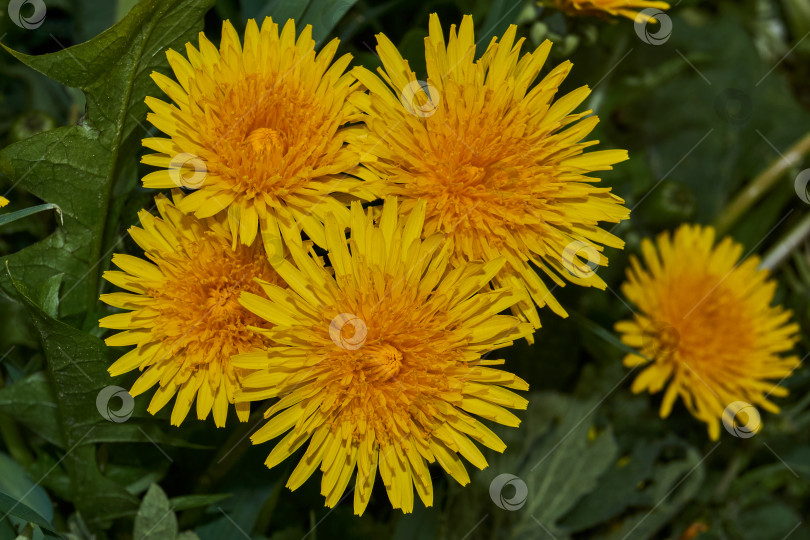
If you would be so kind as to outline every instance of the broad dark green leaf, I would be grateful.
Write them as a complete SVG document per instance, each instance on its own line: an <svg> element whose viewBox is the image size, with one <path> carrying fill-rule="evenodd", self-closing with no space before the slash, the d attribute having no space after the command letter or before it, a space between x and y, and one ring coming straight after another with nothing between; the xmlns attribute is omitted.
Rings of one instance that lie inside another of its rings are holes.
<svg viewBox="0 0 810 540"><path fill-rule="evenodd" d="M679 493L673 499L677 498L677 505L673 500L663 501L662 498L673 488L673 484L684 477L672 473L673 466L686 475L696 463L697 452L677 439L671 438L659 441L638 443L627 458L609 469L601 479L597 488L581 500L572 511L567 514L562 522L565 527L573 531L580 531L614 519L630 509L641 508L653 509L660 502L666 505L665 509L670 515L675 512L687 502L688 498ZM682 457L675 459L670 458L676 453L681 453ZM692 490L689 494L694 495L696 491ZM663 511L660 506L655 511Z"/></svg>
<svg viewBox="0 0 810 540"><path fill-rule="evenodd" d="M178 533L178 525L176 516L165 493L157 484L152 484L145 495L135 518L133 540L174 540Z"/></svg>
<svg viewBox="0 0 810 540"><path fill-rule="evenodd" d="M301 19L303 24L311 24L313 28L312 35L316 42L320 43L329 35L332 30L353 5L356 4L357 0L312 0L309 4Z"/></svg>
<svg viewBox="0 0 810 540"><path fill-rule="evenodd" d="M24 378L10 385L0 389L0 412L7 414L25 427L32 430L49 442L63 448L65 447L64 437L59 420L56 403L52 388L45 372L39 372Z"/></svg>
<svg viewBox="0 0 810 540"><path fill-rule="evenodd" d="M50 54L32 56L8 51L20 61L63 84L83 89L87 104L86 115L80 124L52 130L11 145L0 151L0 172L14 184L63 209L64 224L44 240L6 257L15 276L29 284L39 283L58 273L64 273L65 288L62 294L61 313L62 317L83 314L96 303L99 290L99 265L105 266L108 255L104 248L113 241L104 235L119 234L118 226L107 226L116 216L110 214L110 197L114 190L125 193L134 186L139 140L144 136L145 96L159 92L148 76L152 70L166 71L165 48L179 48L199 29L202 16L212 4L212 0L168 1L151 0L138 3L122 21L90 41ZM11 294L10 282L3 276L0 283Z"/></svg>
<svg viewBox="0 0 810 540"><path fill-rule="evenodd" d="M616 460L617 446L610 430L591 436L596 400L580 401L560 394L548 393L531 396L530 416L527 421L526 435L532 436L532 429L542 429L543 433L533 440L524 459L526 464L520 473L514 473L528 485L528 496L513 533L514 538L528 538L542 536L544 527L555 536L560 537L568 533L558 522L581 498L596 488L599 479Z"/></svg>

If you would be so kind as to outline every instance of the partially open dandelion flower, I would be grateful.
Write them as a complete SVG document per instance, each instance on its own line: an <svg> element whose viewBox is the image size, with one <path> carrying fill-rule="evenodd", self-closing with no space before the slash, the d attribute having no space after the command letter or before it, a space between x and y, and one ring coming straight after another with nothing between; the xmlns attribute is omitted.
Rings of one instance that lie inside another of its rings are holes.
<svg viewBox="0 0 810 540"><path fill-rule="evenodd" d="M4 197L0 196L0 208L2 208L8 205L10 201Z"/></svg>
<svg viewBox="0 0 810 540"><path fill-rule="evenodd" d="M228 409L241 385L242 372L231 364L230 355L246 352L262 346L262 339L246 327L263 321L239 305L238 296L243 291L259 291L255 278L273 282L279 279L264 254L261 241L249 246L238 245L232 248L232 233L228 220L215 218L199 219L181 212L182 195L176 191L173 205L166 197L158 196L155 201L161 217L157 217L144 210L139 213L141 227L131 227L129 232L151 262L129 255L116 254L111 261L123 271L106 271L103 276L106 280L128 291L101 295L101 300L112 306L130 311L105 317L99 321L100 326L124 331L105 339L109 346L135 346L108 369L114 377L139 368L143 372L129 391L134 397L159 384L147 410L154 415L177 394L171 417L172 425L180 425L187 415L196 397L196 416L203 421L212 410L216 426L225 426ZM249 403L237 403L236 412L240 421L246 421L249 414Z"/></svg>
<svg viewBox="0 0 810 540"><path fill-rule="evenodd" d="M622 16L634 20L638 17L645 21L652 19L648 16L640 13L638 11L650 8L665 10L670 8L669 4L661 1L639 0L550 0L557 9L571 16Z"/></svg>
<svg viewBox="0 0 810 540"><path fill-rule="evenodd" d="M627 279L622 288L625 295L637 308L634 319L616 324L624 343L639 350L643 356L631 354L624 358L627 367L646 366L633 382L632 391L657 393L667 386L660 409L661 417L669 416L676 399L680 396L690 413L707 424L711 439L719 438L721 418L726 407L739 400L775 413L780 410L768 397L786 395L788 391L778 384L800 364L796 357L781 355L793 348L797 340L798 325L790 323L791 313L778 306L771 306L777 284L765 270L758 270L759 259L753 256L741 262L743 247L727 237L716 245L714 228L683 224L672 236L665 232L657 239L657 247L647 239L641 246L646 269L633 256Z"/></svg>
<svg viewBox="0 0 810 540"><path fill-rule="evenodd" d="M433 491L428 464L437 461L458 483L467 484L470 479L459 454L481 469L487 462L473 441L500 452L506 445L474 416L515 427L520 420L505 408L525 409L528 401L507 389L527 390L527 384L513 374L489 367L504 362L481 357L533 332L531 325L498 313L520 301L526 290L505 288L479 292L504 264L504 259L463 264L449 270L451 246L440 233L421 240L425 203L416 204L408 214L398 215L396 200L387 197L377 226L356 202L351 209L351 238L347 244L343 229L332 220L326 222L328 257L335 275L301 249L291 245L291 259L275 267L290 289L263 282L264 295L243 293L240 302L271 325L257 330L270 341L268 351L235 356L233 362L237 367L258 370L244 379L239 401L281 397L265 414L270 420L251 437L257 444L285 434L266 459L268 468L279 464L309 440L308 448L286 484L291 490L300 487L319 466L322 472L321 491L330 507L338 503L356 469L353 510L361 515L367 506L378 469L392 506L409 513L414 505L414 488L425 505L432 505Z"/></svg>
<svg viewBox="0 0 810 540"><path fill-rule="evenodd" d="M279 35L278 26L268 17L260 29L254 20L248 21L243 47L233 26L225 20L219 50L201 32L198 50L189 43L186 47L187 59L171 49L166 53L178 83L163 74L153 73L153 79L175 104L169 104L150 96L146 101L152 112L147 119L170 138L147 138L142 144L158 153L144 156L143 162L163 168L144 177L144 186L154 188L185 187L197 190L181 201L181 210L202 219L226 210L234 233L243 244L252 245L262 220L275 221L279 211L287 210L314 242L323 244L323 217L330 212L347 223L349 213L345 197L352 196L370 200L375 198L363 181L344 174L363 174L355 169L360 155L351 146L358 129L346 125L359 120L360 114L346 100L357 91L357 82L345 71L352 57L346 54L333 62L339 40L332 40L316 55L309 25L297 37L293 20L287 22Z"/></svg>
<svg viewBox="0 0 810 540"><path fill-rule="evenodd" d="M570 62L561 63L533 87L552 45L548 40L534 52L519 56L523 39L515 41L516 27L512 24L499 42L493 38L482 57L476 61L472 17L465 16L457 33L453 24L446 44L437 15L430 17L429 37L425 40L428 81L419 81L388 38L378 34L378 50L384 67L380 72L385 83L367 69L355 68L355 74L371 93L352 98L366 114L369 133L365 149L378 159L365 165L385 181L381 191L401 197L403 210L408 211L421 199L427 201L425 235L442 232L454 240L453 263L472 260L490 261L502 255L508 261L493 279L495 286L523 285L539 307L548 304L557 314L566 315L540 274L561 287L567 280L584 286L606 287L592 267L608 264L601 245L621 248L624 242L599 227L599 221L616 223L630 215L623 202L606 188L593 185L600 180L587 176L628 158L625 150L611 150L583 153L598 141L583 141L599 121L590 111L572 113L590 93L584 86L554 101L558 88L572 67ZM538 327L540 322L530 298L513 311ZM585 257L594 266L580 272Z"/></svg>

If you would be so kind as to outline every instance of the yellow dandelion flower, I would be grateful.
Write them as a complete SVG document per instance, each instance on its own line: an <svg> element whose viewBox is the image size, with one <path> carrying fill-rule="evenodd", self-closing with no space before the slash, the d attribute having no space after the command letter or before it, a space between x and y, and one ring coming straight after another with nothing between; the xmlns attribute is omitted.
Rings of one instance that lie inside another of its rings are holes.
<svg viewBox="0 0 810 540"><path fill-rule="evenodd" d="M493 38L482 57L476 60L472 17L465 16L457 32L453 24L446 44L437 15L432 14L426 40L427 81L419 81L389 39L380 33L377 48L384 68L379 71L385 83L367 69L355 68L355 74L371 93L353 98L365 114L369 133L365 149L377 159L366 166L385 181L380 190L401 198L404 211L410 211L420 199L427 201L425 235L441 232L454 239L453 264L473 260L491 261L502 255L508 261L493 279L495 286L526 286L537 306L548 304L557 314L566 315L541 275L561 287L568 281L587 286L606 287L591 268L607 264L601 245L622 248L623 241L598 227L600 221L617 223L630 215L622 201L607 188L594 186L599 179L587 176L628 158L625 150L583 151L599 141L583 141L599 121L590 111L572 113L590 93L584 86L554 101L555 93L573 65L568 61L558 66L533 86L552 46L548 40L535 51L519 56L524 39L515 40L516 27L512 24L499 42ZM539 327L540 320L530 299L512 311Z"/></svg>
<svg viewBox="0 0 810 540"><path fill-rule="evenodd" d="M0 208L7 206L10 202L7 198L0 196Z"/></svg>
<svg viewBox="0 0 810 540"><path fill-rule="evenodd" d="M157 188L187 187L196 190L180 202L182 211L204 219L227 209L232 231L244 244L252 244L262 221L269 221L271 230L280 212L288 212L315 243L323 244L323 219L328 212L344 222L348 221L347 195L373 201L374 197L363 181L345 174L364 174L356 168L361 157L352 147L359 130L346 124L355 123L361 116L346 100L358 92L356 80L345 72L352 58L347 54L333 62L339 41L333 40L316 54L310 26L306 26L297 39L294 21L288 20L279 35L278 26L268 17L260 28L253 19L248 22L243 47L233 26L225 20L219 50L201 32L198 49L187 43L185 57L173 50L166 52L177 81L156 72L151 77L174 103L169 104L150 96L145 101L153 112L146 118L169 137L146 138L142 144L158 153L146 155L142 162L163 168L144 177L144 187Z"/></svg>
<svg viewBox="0 0 810 540"><path fill-rule="evenodd" d="M661 1L641 0L552 0L555 7L570 16L622 16L634 20L639 16L643 21L654 20L649 16L639 13L639 10L651 8L665 10L670 8L669 4Z"/></svg>
<svg viewBox="0 0 810 540"><path fill-rule="evenodd" d="M516 375L490 367L504 362L481 357L533 332L532 325L500 313L525 297L524 289L503 288L480 292L505 263L503 258L451 267L452 243L438 233L421 240L426 204L416 204L408 214L398 214L396 199L386 198L378 223L356 203L351 206L350 241L333 218L325 224L332 271L297 247L291 246L291 259L275 267L290 289L263 282L264 296L243 292L240 302L267 322L259 332L270 340L268 350L233 357L235 367L258 370L244 378L239 401L281 397L265 414L269 421L251 437L258 444L285 434L270 453L265 465L275 467L309 440L308 448L286 484L294 491L318 468L322 470L321 491L329 508L338 503L356 469L353 510L359 515L365 512L378 469L392 506L410 513L414 503L414 488L425 505L432 505L433 491L428 463L438 462L458 483L467 484L470 479L459 454L480 469L488 463L473 441L500 452L506 445L475 416L510 426L519 426L519 419L506 408L525 409L528 401L506 388L526 390L528 385Z"/></svg>
<svg viewBox="0 0 810 540"><path fill-rule="evenodd" d="M196 397L196 416L203 421L212 409L216 426L225 426L229 405L240 388L243 372L231 364L230 355L249 351L262 346L262 339L247 328L262 321L237 303L240 291L260 291L253 279L260 278L274 283L279 278L265 256L260 242L232 247L233 232L227 219L208 218L198 219L179 210L184 198L177 190L174 197L174 204L161 194L155 199L160 218L144 210L139 213L141 227L130 227L129 234L145 252L148 261L131 255L115 254L112 261L122 271L107 271L102 275L106 280L128 291L101 295L101 300L112 306L129 311L101 318L99 326L123 331L105 339L108 346L136 346L108 368L112 377L138 369L143 372L133 385L129 393L136 396L159 384L148 409L154 415L177 394L171 417L172 425L180 425L187 415ZM249 403L236 403L237 418L245 422L249 414Z"/></svg>
<svg viewBox="0 0 810 540"><path fill-rule="evenodd" d="M758 270L759 259L754 256L741 261L743 247L727 237L715 245L715 230L710 227L683 225L672 234L664 233L657 238L657 246L647 239L642 243L642 253L646 268L633 256L627 279L622 288L625 295L637 308L634 319L616 324L624 343L639 350L643 356L632 354L623 359L627 367L646 366L633 383L632 390L637 393L646 390L654 394L667 386L660 409L661 417L667 417L679 395L692 416L707 424L710 438L717 440L724 410L735 402L743 402L776 413L779 409L768 397L787 395L787 390L778 384L800 364L796 357L780 354L792 349L797 341L798 326L790 322L791 313L778 306L771 306L777 285L765 270Z"/></svg>

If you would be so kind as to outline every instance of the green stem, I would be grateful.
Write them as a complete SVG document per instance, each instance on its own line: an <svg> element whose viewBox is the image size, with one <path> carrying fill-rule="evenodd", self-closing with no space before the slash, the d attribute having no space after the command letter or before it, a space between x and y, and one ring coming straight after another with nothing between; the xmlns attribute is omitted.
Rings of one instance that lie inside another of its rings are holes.
<svg viewBox="0 0 810 540"><path fill-rule="evenodd" d="M725 209L715 220L715 227L720 235L727 233L734 224L764 195L777 183L785 172L797 165L810 150L810 132L798 141L782 156L752 180L743 190Z"/></svg>
<svg viewBox="0 0 810 540"><path fill-rule="evenodd" d="M788 234L777 242L764 256L760 266L762 268L773 270L782 264L803 241L810 236L810 214L808 214Z"/></svg>
<svg viewBox="0 0 810 540"><path fill-rule="evenodd" d="M717 501L721 501L725 496L728 489L733 481L737 476L743 466L743 456L741 452L736 452L729 463L714 492L714 499Z"/></svg>

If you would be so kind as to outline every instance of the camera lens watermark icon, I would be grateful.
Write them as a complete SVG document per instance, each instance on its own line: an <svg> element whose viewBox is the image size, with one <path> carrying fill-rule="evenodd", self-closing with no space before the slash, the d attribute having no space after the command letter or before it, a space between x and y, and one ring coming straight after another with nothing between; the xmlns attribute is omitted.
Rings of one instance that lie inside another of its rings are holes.
<svg viewBox="0 0 810 540"><path fill-rule="evenodd" d="M760 413L756 407L749 403L742 401L735 401L728 405L723 412L722 417L722 422L725 428L730 434L740 438L750 438L760 431L762 426Z"/></svg>
<svg viewBox="0 0 810 540"><path fill-rule="evenodd" d="M726 122L733 125L742 125L748 122L752 116L753 108L753 103L751 97L745 92L741 90L733 88L728 88L719 93L715 100L715 110L719 117Z"/></svg>
<svg viewBox="0 0 810 540"><path fill-rule="evenodd" d="M122 423L127 421L132 415L134 408L134 399L130 393L125 389L115 385L103 388L97 396L96 403L97 409L101 416L108 421L116 423ZM111 406L111 401L117 398L121 400L121 404L117 409Z"/></svg>
<svg viewBox="0 0 810 540"><path fill-rule="evenodd" d="M794 182L794 186L796 193L803 202L810 205L810 169L805 169L798 174Z"/></svg>
<svg viewBox="0 0 810 540"><path fill-rule="evenodd" d="M508 473L503 473L494 478L491 483L489 488L489 492L491 499L495 505L502 509L510 511L517 511L525 505L528 495L528 489L527 485L523 480L516 476ZM504 493L509 485L514 492L508 498Z"/></svg>
<svg viewBox="0 0 810 540"><path fill-rule="evenodd" d="M566 271L574 277L587 279L595 274L601 260L601 255L597 249L591 244L581 241L575 241L568 244L563 251L561 261Z"/></svg>
<svg viewBox="0 0 810 540"><path fill-rule="evenodd" d="M205 162L199 157L195 155L187 153L180 153L173 157L169 165L168 172L173 183L179 187L191 189L196 189L201 188L208 174Z"/></svg>
<svg viewBox="0 0 810 540"><path fill-rule="evenodd" d="M418 117L430 117L437 111L441 98L439 91L431 84L425 81L416 80L411 82L403 88L400 94L400 100L408 112Z"/></svg>
<svg viewBox="0 0 810 540"><path fill-rule="evenodd" d="M670 17L660 9L652 8L648 8L639 12L636 16L634 22L634 28L637 35L643 42L652 45L662 45L668 41L672 33L672 22ZM657 24L658 26L655 32L650 32L650 26Z"/></svg>
<svg viewBox="0 0 810 540"><path fill-rule="evenodd" d="M21 28L30 30L39 28L43 23L45 19L47 9L43 0L10 0L8 7L8 14L14 24Z"/></svg>
<svg viewBox="0 0 810 540"><path fill-rule="evenodd" d="M329 331L329 335L333 342L339 347L346 350L356 350L364 345L368 331L365 322L356 315L348 313L341 313L331 320Z"/></svg>

